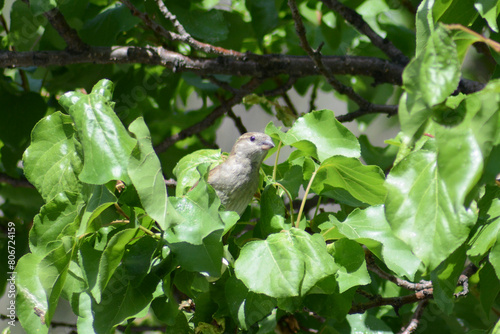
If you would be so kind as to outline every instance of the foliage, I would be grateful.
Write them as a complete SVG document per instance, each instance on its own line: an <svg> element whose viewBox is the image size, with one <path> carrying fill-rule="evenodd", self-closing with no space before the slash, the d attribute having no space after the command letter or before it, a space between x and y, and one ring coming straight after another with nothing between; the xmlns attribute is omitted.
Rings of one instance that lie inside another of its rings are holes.
<svg viewBox="0 0 500 334"><path fill-rule="evenodd" d="M76 328L81 333L145 330L180 333L399 332L438 333L498 333L500 324L500 181L500 102L498 17L500 1L369 0L245 1L190 0L186 1L19 0L2 4L2 31L0 136L1 255L0 290L16 291L16 318L27 333L49 333L60 299L66 299L77 317ZM223 116L232 118L240 133L247 130L230 108L241 102L260 105L275 118L265 129L277 145L268 155L279 155L284 145L293 149L283 162L262 168L260 195L241 217L225 210L206 179L207 171L225 158L213 145ZM364 134L358 138L341 123L356 120L363 130L384 114L397 118L401 132L381 149ZM313 107L319 89L348 101L348 115ZM310 102L311 110L300 114L286 93L292 88ZM188 110L188 99L195 93L202 105L196 110ZM164 179L176 178L177 188L167 190ZM6 283L15 270L15 288ZM18 265L7 260L14 253Z"/></svg>

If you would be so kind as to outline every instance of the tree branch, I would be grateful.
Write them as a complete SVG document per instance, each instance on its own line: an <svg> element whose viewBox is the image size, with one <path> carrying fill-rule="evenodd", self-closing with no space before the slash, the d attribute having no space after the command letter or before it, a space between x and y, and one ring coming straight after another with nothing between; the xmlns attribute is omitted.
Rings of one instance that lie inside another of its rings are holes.
<svg viewBox="0 0 500 334"><path fill-rule="evenodd" d="M24 179L17 179L10 176L4 173L0 173L0 183L4 183L9 184L15 187L34 188L34 187L28 180Z"/></svg>
<svg viewBox="0 0 500 334"><path fill-rule="evenodd" d="M424 289L416 292L416 293L399 297L394 297L384 298L377 296L368 302L362 303L354 304L349 311L349 314L362 313L369 309L386 305L391 305L397 309L406 304L414 303L420 301L429 299L433 297L433 289L432 288L428 289Z"/></svg>
<svg viewBox="0 0 500 334"><path fill-rule="evenodd" d="M139 18L154 32L161 37L165 38L172 41L177 41L185 43L197 50L210 54L222 55L238 57L244 56L244 54L233 50L229 50L198 41L188 34L184 28L177 19L167 8L161 0L156 1L159 8L163 15L174 24L174 26L179 33L179 34L168 31L149 17L149 15L140 11L128 0L119 0L131 10L131 13Z"/></svg>
<svg viewBox="0 0 500 334"><path fill-rule="evenodd" d="M405 329L404 327L400 333L401 334L409 334L414 333L417 329L421 318L425 309L428 304L429 300L423 300L418 304L417 308L412 317L409 323Z"/></svg>
<svg viewBox="0 0 500 334"><path fill-rule="evenodd" d="M345 95L357 104L360 108L355 114L351 112L351 116L346 115L344 122L360 117L367 114L384 112L389 115L394 115L397 111L397 106L378 106L371 103L355 92L353 88L345 85L335 78L329 70L323 63L322 57L319 51L314 51L307 40L306 32L297 6L295 0L289 0L288 3L295 23L295 27L300 40L300 44L315 64L319 71L327 80L332 87L341 94Z"/></svg>
<svg viewBox="0 0 500 334"><path fill-rule="evenodd" d="M367 36L373 44L383 52L394 62L401 65L406 65L410 60L397 48L390 41L379 36L364 20L360 14L336 0L321 0L325 5L342 16L347 21L351 24L361 33Z"/></svg>
<svg viewBox="0 0 500 334"><path fill-rule="evenodd" d="M424 281L420 283L413 283L399 278L387 273L382 270L376 265L375 260L372 253L366 250L365 257L367 265L367 269L373 272L383 279L387 280L401 287L405 288L409 290L413 290L417 291L432 288L433 286L431 281Z"/></svg>
<svg viewBox="0 0 500 334"><path fill-rule="evenodd" d="M78 52L86 50L90 47L82 41L78 35L76 30L70 27L64 17L61 13L58 8L53 8L43 14L49 22L64 40L66 44L69 51L74 51ZM22 0L27 4L29 5L29 0Z"/></svg>
<svg viewBox="0 0 500 334"><path fill-rule="evenodd" d="M87 63L100 64L127 64L136 63L148 65L160 65L177 72L193 71L198 75L210 75L221 74L238 76L269 77L286 74L297 78L320 74L311 59L305 56L263 55L251 55L244 59L228 56L213 58L200 58L190 57L159 47L145 47L116 46L112 47L94 47L88 50L76 53L67 51L44 51L24 52L0 51L0 67L4 68L37 66L44 67L55 65L63 66L73 64ZM403 67L382 59L371 57L341 56L324 56L322 60L324 65L334 74L341 75L359 75L373 77L376 81L397 85L402 85L402 77ZM484 85L472 82L464 87L469 92L480 90Z"/></svg>

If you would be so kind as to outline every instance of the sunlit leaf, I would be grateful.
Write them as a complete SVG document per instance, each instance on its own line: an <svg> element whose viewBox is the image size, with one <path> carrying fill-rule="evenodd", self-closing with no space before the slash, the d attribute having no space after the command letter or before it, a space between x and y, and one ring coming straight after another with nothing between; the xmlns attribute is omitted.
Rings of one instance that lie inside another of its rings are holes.
<svg viewBox="0 0 500 334"><path fill-rule="evenodd" d="M337 267L329 254L323 241L300 230L293 228L287 232L272 234L265 240L248 242L243 248L235 264L236 275L252 292L261 293L273 297L284 297L303 296L317 283L322 279L332 275L337 271Z"/></svg>

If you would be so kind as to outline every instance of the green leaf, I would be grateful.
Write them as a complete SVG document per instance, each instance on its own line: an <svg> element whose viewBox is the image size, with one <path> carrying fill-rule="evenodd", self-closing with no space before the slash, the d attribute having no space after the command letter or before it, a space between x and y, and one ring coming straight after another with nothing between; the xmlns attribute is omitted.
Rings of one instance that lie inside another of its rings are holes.
<svg viewBox="0 0 500 334"><path fill-rule="evenodd" d="M483 168L483 159L480 145L476 139L473 128L472 130L469 122L462 122L461 126L453 127L446 127L440 126L436 127L437 163L439 171L439 176L446 185L450 199L454 206L456 211L462 206L467 195L480 178Z"/></svg>
<svg viewBox="0 0 500 334"><path fill-rule="evenodd" d="M293 228L291 230L270 235L266 240L248 242L241 250L239 258L235 261L235 269L236 277L243 281L250 291L265 294L271 297L285 297L304 296L319 281L334 274L337 269L332 257L328 253L323 241L303 231Z"/></svg>
<svg viewBox="0 0 500 334"><path fill-rule="evenodd" d="M431 35L434 30L433 9L434 4L435 0L425 0L420 3L417 12L415 26L416 24L416 57L420 56L429 40Z"/></svg>
<svg viewBox="0 0 500 334"><path fill-rule="evenodd" d="M129 30L139 23L140 19L132 15L130 11L124 4L114 3L104 9L92 19L85 21L84 25L79 31L79 35L82 39L82 40L90 45L99 46L110 46L115 45L118 35Z"/></svg>
<svg viewBox="0 0 500 334"><path fill-rule="evenodd" d="M425 49L414 59L408 64L403 73L404 88L410 93L420 96L428 107L442 102L457 89L460 78L460 65L455 45L448 32L444 27L439 26L433 31L432 31Z"/></svg>
<svg viewBox="0 0 500 334"><path fill-rule="evenodd" d="M399 276L405 276L412 280L419 267L420 261L412 252L410 248L395 235L385 217L383 205L369 207L363 210L356 209L350 214L344 222L339 222L334 216L330 215L330 220L342 235L363 244L386 264L388 268L394 272Z"/></svg>
<svg viewBox="0 0 500 334"><path fill-rule="evenodd" d="M491 249L489 255L488 259L494 270L498 279L500 279L500 242L496 242ZM499 237L497 234L497 239L498 241Z"/></svg>
<svg viewBox="0 0 500 334"><path fill-rule="evenodd" d="M131 137L112 109L114 104L110 100L112 93L113 85L110 80L103 79L96 84L89 95L73 92L68 92L61 97L60 102L73 118L84 152L84 165L79 177L83 182L94 184L104 184L111 180L128 180L127 167L130 155L137 141Z"/></svg>
<svg viewBox="0 0 500 334"><path fill-rule="evenodd" d="M128 173L136 189L142 204L149 216L156 220L164 231L167 227L167 193L160 162L152 146L150 133L145 123L143 118L139 118L129 126L129 131L134 134L138 141L138 145L134 151L130 159L128 169Z"/></svg>
<svg viewBox="0 0 500 334"><path fill-rule="evenodd" d="M97 303L93 300L92 307L94 318L93 328L96 333L107 333L115 326L130 318L140 318L146 316L153 298L153 294L160 282L160 278L152 273L148 274L139 284L133 281L134 277L128 276L120 267L112 276L106 289L102 290L102 299L101 303Z"/></svg>
<svg viewBox="0 0 500 334"><path fill-rule="evenodd" d="M360 156L360 146L357 139L348 129L335 119L334 112L326 109L311 112L299 118L288 132L284 133L280 131L270 122L266 128L266 133L272 137L279 139L286 145L293 146L306 153L322 161L335 155L340 155L356 158Z"/></svg>
<svg viewBox="0 0 500 334"><path fill-rule="evenodd" d="M32 228L30 232L30 251L41 256L45 255L56 247L59 247L61 239L66 236L74 235L78 227L74 223L80 222L77 219L79 209L83 202L79 194L69 193L60 193L41 208L40 213L35 217Z"/></svg>
<svg viewBox="0 0 500 334"><path fill-rule="evenodd" d="M208 186L203 177L196 187L188 193L186 197L181 198L175 197L168 197L167 219L169 228L165 232L164 237L176 258L183 268L187 270L201 272L216 277L221 275L223 248L221 237L226 230L233 226L239 218L235 212L224 212L219 214L220 201L212 187Z"/></svg>
<svg viewBox="0 0 500 334"><path fill-rule="evenodd" d="M409 155L393 168L388 177L386 183L388 190L386 201L386 216L395 234L411 247L412 251L419 257L430 270L434 269L466 240L470 228L471 214L462 207L459 212L456 212L448 190L438 170L437 157L434 152L420 150Z"/></svg>
<svg viewBox="0 0 500 334"><path fill-rule="evenodd" d="M260 229L263 236L266 236L270 234L279 232L285 228L285 207L282 198L278 194L278 188L270 184L263 191L261 195L261 219L257 225Z"/></svg>
<svg viewBox="0 0 500 334"><path fill-rule="evenodd" d="M260 0L246 0L245 4L252 18L252 26L258 40L262 40L263 36L270 32L277 26L278 22L278 12L274 1Z"/></svg>
<svg viewBox="0 0 500 334"><path fill-rule="evenodd" d="M229 33L229 27L227 22L224 17L224 11L213 9L206 11L191 9L186 10L179 6L174 2L173 4L169 4L168 8L173 12L189 34L195 38L203 40L209 43L214 43L226 40Z"/></svg>
<svg viewBox="0 0 500 334"><path fill-rule="evenodd" d="M30 7L33 14L33 15L37 15L48 11L56 7L58 5L57 4L56 0L30 0Z"/></svg>
<svg viewBox="0 0 500 334"><path fill-rule="evenodd" d="M486 192L482 199L479 201L478 205L480 209L480 221L484 223L479 226L471 239L471 244L470 248L467 252L468 255L481 258L500 240L500 199L496 197L500 194L495 185L491 187L487 187Z"/></svg>
<svg viewBox="0 0 500 334"><path fill-rule="evenodd" d="M120 264L128 244L138 233L136 229L125 229L115 234L109 241L100 258L97 280L96 284L91 289L92 294L96 301L100 304L105 289L116 270Z"/></svg>
<svg viewBox="0 0 500 334"><path fill-rule="evenodd" d="M315 193L337 199L339 201L353 206L382 204L385 200L386 192L384 185L384 175L378 166L368 166L364 165L356 158L349 158L342 156L334 156L323 161L318 169L311 188ZM303 177L309 179L308 174ZM309 173L308 168L304 170Z"/></svg>
<svg viewBox="0 0 500 334"><path fill-rule="evenodd" d="M276 307L277 303L276 299L249 291L243 283L232 275L227 281L225 285L225 293L230 313L232 317L241 329L248 330L253 324L267 316Z"/></svg>
<svg viewBox="0 0 500 334"><path fill-rule="evenodd" d="M319 315L324 317L336 319L340 321L343 321L351 308L356 289L353 288L341 294L337 293L325 294L311 294L306 296L304 300L304 304L306 307Z"/></svg>
<svg viewBox="0 0 500 334"><path fill-rule="evenodd" d="M474 6L482 17L487 21L489 26L493 31L498 33L499 31L497 23L497 19L500 11L500 3L496 0L476 0Z"/></svg>
<svg viewBox="0 0 500 334"><path fill-rule="evenodd" d="M78 179L78 175L82 169L82 161L80 149L80 145L75 138L76 134L69 116L57 112L42 119L34 128L32 132L32 140L31 144L25 152L23 158L25 175L28 179L38 190L46 202L48 202L60 193L67 192L79 192L81 185Z"/></svg>
<svg viewBox="0 0 500 334"><path fill-rule="evenodd" d="M17 275L16 280L16 284L18 291L16 298L16 312L22 326L26 331L36 333L48 333L48 325L45 321L45 316L48 309L48 301L46 293L38 275L38 265L44 257L29 253L22 257L18 262L16 268Z"/></svg>
<svg viewBox="0 0 500 334"><path fill-rule="evenodd" d="M480 300L484 310L488 315L491 310L491 308L497 296L500 292L500 280L495 274L494 268L492 266L488 261L481 269L479 272L479 276L480 282L479 286Z"/></svg>
<svg viewBox="0 0 500 334"><path fill-rule="evenodd" d="M357 242L344 238L343 238L332 244L333 256L336 264L340 266L336 274L336 280L338 283L340 294L355 286L370 284L371 280L366 267L365 254L362 247Z"/></svg>
<svg viewBox="0 0 500 334"><path fill-rule="evenodd" d="M173 172L177 179L176 196L182 196L200 179L200 175L197 169L199 164L209 163L212 168L221 163L223 160L220 150L204 149L202 150L198 150L181 158L175 167Z"/></svg>
<svg viewBox="0 0 500 334"><path fill-rule="evenodd" d="M381 334L388 333L386 334L395 333L384 321L379 318L374 316L367 312L366 312L362 314L349 314L346 318L352 332L357 333L373 333L375 332Z"/></svg>
<svg viewBox="0 0 500 334"><path fill-rule="evenodd" d="M63 237L59 243L59 247L55 248L49 253L38 263L38 267L36 272L39 278L40 282L46 293L48 302L48 310L45 315L45 320L47 324L49 324L56 310L57 305L68 274L71 259L74 251L75 243L75 239L71 237Z"/></svg>
<svg viewBox="0 0 500 334"><path fill-rule="evenodd" d="M466 247L463 246L459 248L439 265L431 274L432 281L433 285L434 299L439 308L449 314L452 312L455 302L454 294L456 290L457 282L463 270L466 259Z"/></svg>
<svg viewBox="0 0 500 334"><path fill-rule="evenodd" d="M397 147L393 145L387 145L385 148L374 146L370 143L366 135L362 135L358 138L360 143L361 149L361 155L364 162L368 165L376 165L380 167L383 171L388 170L393 165L397 152Z"/></svg>
<svg viewBox="0 0 500 334"><path fill-rule="evenodd" d="M82 215L80 228L78 232L78 236L84 235L86 233L92 233L99 229L102 225L95 221L106 209L117 202L116 196L104 185L86 185L84 188L86 197L85 200L87 204ZM107 220L106 224L110 222Z"/></svg>
<svg viewBox="0 0 500 334"><path fill-rule="evenodd" d="M407 155L412 147L421 137L425 130L432 114L432 109L427 107L422 99L413 94L409 94L405 92L400 97L398 108L398 114L403 135L402 144L398 153L395 164L396 164L401 160L401 156L403 157Z"/></svg>
<svg viewBox="0 0 500 334"><path fill-rule="evenodd" d="M34 51L38 50L38 41L43 31L43 27L49 23L43 15L33 15L33 14L28 4L21 1L13 1L10 13L10 24L8 36L9 45L10 43L15 47L16 51ZM43 2L43 0L39 0L39 2Z"/></svg>

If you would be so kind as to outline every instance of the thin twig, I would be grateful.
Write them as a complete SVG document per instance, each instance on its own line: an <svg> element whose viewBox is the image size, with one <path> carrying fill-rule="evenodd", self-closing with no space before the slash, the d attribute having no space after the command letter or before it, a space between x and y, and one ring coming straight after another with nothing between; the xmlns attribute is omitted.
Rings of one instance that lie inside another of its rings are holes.
<svg viewBox="0 0 500 334"><path fill-rule="evenodd" d="M369 302L363 303L354 304L349 311L349 314L363 313L369 309L386 305L390 305L397 309L404 305L409 304L428 299L431 299L433 296L433 288L418 291L413 294L403 296L399 297L393 297L383 298L379 296Z"/></svg>
<svg viewBox="0 0 500 334"><path fill-rule="evenodd" d="M260 95L265 96L276 96L286 94L286 92L292 88L295 83L297 79L295 76L290 75L286 83L281 85L275 89L267 90L260 94Z"/></svg>
<svg viewBox="0 0 500 334"><path fill-rule="evenodd" d="M82 51L86 50L90 47L82 41L78 35L77 31L69 26L63 15L61 13L58 8L53 8L43 14L49 22L58 33L62 37L66 44L68 50L73 51ZM27 4L29 5L29 0L22 0Z"/></svg>
<svg viewBox="0 0 500 334"><path fill-rule="evenodd" d="M165 38L172 41L176 41L188 44L195 49L210 54L231 56L240 58L244 56L243 53L222 48L198 41L186 32L184 28L177 20L174 15L171 14L161 0L156 1L160 10L167 19L174 22L174 26L179 33L170 32L150 18L149 15L140 11L128 0L119 0L131 10L131 13L139 18L154 32L161 37Z"/></svg>
<svg viewBox="0 0 500 334"><path fill-rule="evenodd" d="M379 113L375 110L382 110L383 106L376 106L365 99L357 93L355 92L353 88L345 85L339 80L333 76L329 69L324 64L320 52L312 49L312 48L307 40L305 28L297 6L295 0L288 0L288 4L290 8L295 24L295 28L300 41L301 46L313 61L321 74L322 74L331 86L338 92L345 95L357 104L360 108L358 114L362 115L374 113ZM351 120L358 116L353 115Z"/></svg>
<svg viewBox="0 0 500 334"><path fill-rule="evenodd" d="M373 272L383 279L387 280L401 287L411 290L419 291L420 290L432 288L433 286L431 281L423 281L419 283L413 283L399 278L387 273L382 270L376 265L375 260L371 252L367 251L365 254L365 257L367 265L367 269Z"/></svg>
<svg viewBox="0 0 500 334"><path fill-rule="evenodd" d="M227 113L228 117L232 119L234 123L240 134L241 135L249 131L247 129L244 125L240 117L235 114L232 108L227 109Z"/></svg>
<svg viewBox="0 0 500 334"><path fill-rule="evenodd" d="M293 114L294 116L298 117L299 115L298 111L296 110L295 105L291 100L288 94L286 93L285 93L281 95L286 104L290 110Z"/></svg>
<svg viewBox="0 0 500 334"><path fill-rule="evenodd" d="M166 178L164 181L166 186L170 188L175 188L177 185L177 181L171 178L167 180Z"/></svg>
<svg viewBox="0 0 500 334"><path fill-rule="evenodd" d="M429 300L428 299L420 302L419 303L409 323L406 327L407 328L402 328L400 334L409 334L414 333L417 329L421 318L425 309L428 304Z"/></svg>
<svg viewBox="0 0 500 334"><path fill-rule="evenodd" d="M10 176L4 173L0 173L0 183L5 183L15 187L34 188L34 187L28 180L24 179L17 179Z"/></svg>
<svg viewBox="0 0 500 334"><path fill-rule="evenodd" d="M462 286L462 291L460 291L454 294L456 298L460 297L465 296L469 293L469 278L476 273L479 268L473 263L469 263L464 269L459 277L457 284L458 286Z"/></svg>
<svg viewBox="0 0 500 334"><path fill-rule="evenodd" d="M342 16L347 21L351 24L360 32L369 38L371 42L383 52L394 62L401 65L406 65L410 60L396 47L388 40L381 37L366 23L360 14L345 5L337 0L320 0L328 7Z"/></svg>
<svg viewBox="0 0 500 334"><path fill-rule="evenodd" d="M492 48L498 53L500 53L500 43L497 42L491 39L487 38L476 32L470 29L459 24L446 24L445 27L450 30L460 30L469 34L475 37L480 41L486 44Z"/></svg>
<svg viewBox="0 0 500 334"><path fill-rule="evenodd" d="M371 104L370 109L359 109L356 111L342 115L337 116L336 119L340 122L349 122L354 120L360 117L371 114L385 114L388 116L392 116L396 115L398 110L398 106L394 105L383 105Z"/></svg>
<svg viewBox="0 0 500 334"><path fill-rule="evenodd" d="M175 143L202 131L210 126L233 106L241 102L245 95L252 91L260 84L260 80L254 78L240 89L236 95L229 99L223 102L217 107L205 118L200 122L193 125L166 139L154 148L157 154L163 152Z"/></svg>

